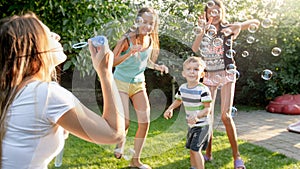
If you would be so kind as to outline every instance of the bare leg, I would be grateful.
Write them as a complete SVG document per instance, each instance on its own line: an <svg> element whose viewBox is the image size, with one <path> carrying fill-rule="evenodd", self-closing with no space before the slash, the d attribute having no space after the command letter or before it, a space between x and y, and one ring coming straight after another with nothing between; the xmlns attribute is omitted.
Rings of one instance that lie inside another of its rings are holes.
<svg viewBox="0 0 300 169"><path fill-rule="evenodd" d="M196 151L190 150L190 160L191 166L197 169L203 169L205 168L204 161L202 154L198 151Z"/></svg>
<svg viewBox="0 0 300 169"><path fill-rule="evenodd" d="M213 127L214 119L214 114L215 104L217 93L217 86L210 86L209 88L211 93L212 99L211 111L212 125L211 127ZM212 158L212 144L213 132L213 128L212 128L210 137L208 145L206 151L206 155L208 158Z"/></svg>
<svg viewBox="0 0 300 169"><path fill-rule="evenodd" d="M119 92L123 106L124 110L125 118L125 126L126 134L127 134L130 122L129 111L129 98L128 94L127 94L123 92ZM124 152L124 148L126 141L126 139L121 142L117 144L114 154L115 157L119 159L121 158Z"/></svg>
<svg viewBox="0 0 300 169"><path fill-rule="evenodd" d="M240 155L238 149L237 137L236 128L233 120L231 116L231 108L233 104L234 94L235 87L235 83L228 83L224 85L221 90L221 110L222 116L221 116L224 126L225 124L226 131L229 141L231 145L234 161L235 160L240 158Z"/></svg>
<svg viewBox="0 0 300 169"><path fill-rule="evenodd" d="M131 99L133 103L133 105L135 109L138 121L138 129L136 133L134 143L134 147L135 153L131 162L131 165L139 167L140 166L144 164L140 161L140 159L142 150L148 133L150 122L150 109L149 100L146 91L142 91L132 96L132 98Z"/></svg>

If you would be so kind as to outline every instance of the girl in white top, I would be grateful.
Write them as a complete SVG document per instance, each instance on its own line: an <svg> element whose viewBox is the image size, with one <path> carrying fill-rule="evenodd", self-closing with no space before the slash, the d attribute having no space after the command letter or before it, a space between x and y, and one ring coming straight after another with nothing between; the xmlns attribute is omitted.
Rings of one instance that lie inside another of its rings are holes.
<svg viewBox="0 0 300 169"><path fill-rule="evenodd" d="M59 42L60 37L54 33L33 14L31 13L20 16L14 16L0 20L0 56L1 60L0 67L0 115L1 119L0 140L0 155L1 159L0 164L0 168L5 169L46 169L50 161L60 152L64 145L64 130L84 140L98 144L114 144L123 140L125 136L125 125L123 117L123 109L118 91L115 87L112 74L113 54L111 51L105 53L104 46L93 48L89 39L89 48L94 67L100 79L104 99L103 116L101 117L84 106L80 102L72 93L62 87L56 82L52 81L55 79L55 66L65 61L66 57L63 51L62 45Z"/></svg>

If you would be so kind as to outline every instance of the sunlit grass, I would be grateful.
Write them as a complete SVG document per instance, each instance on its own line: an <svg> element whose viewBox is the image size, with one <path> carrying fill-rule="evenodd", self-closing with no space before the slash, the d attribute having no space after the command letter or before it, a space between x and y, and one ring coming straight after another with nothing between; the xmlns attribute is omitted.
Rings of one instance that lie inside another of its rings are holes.
<svg viewBox="0 0 300 169"><path fill-rule="evenodd" d="M189 168L189 151L184 148L185 144L186 125L184 119L184 113L176 113L174 117L170 120L165 120L164 118L160 117L151 122L150 130L148 135L146 144L142 156L142 162L148 164L154 168L159 169L185 169ZM114 159L113 152L115 145L98 145L80 140L76 137L70 135L70 136L66 142L64 155L63 164L60 168L77 169L79 168L84 169L117 169L128 168L129 162L124 159ZM239 149L248 169L300 169L300 162L285 156L276 152L272 152L262 147L254 145L239 139ZM233 162L231 150L226 134L222 132L216 131L214 132L213 153L214 160L205 164L207 169L233 169ZM127 139L125 153L128 153L128 149L133 147L133 138L138 124L132 121ZM49 166L50 169L55 168L53 161Z"/></svg>

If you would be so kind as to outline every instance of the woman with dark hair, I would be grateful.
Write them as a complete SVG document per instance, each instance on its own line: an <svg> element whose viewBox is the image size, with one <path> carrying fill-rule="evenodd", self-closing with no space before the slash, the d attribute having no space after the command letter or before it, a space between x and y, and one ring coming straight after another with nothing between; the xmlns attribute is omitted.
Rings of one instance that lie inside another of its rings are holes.
<svg viewBox="0 0 300 169"><path fill-rule="evenodd" d="M192 46L192 50L200 55L206 63L205 75L202 82L210 88L213 101L211 111L213 118L214 112L214 107L218 88L221 88L221 118L225 127L228 138L231 145L234 161L234 169L244 169L246 168L238 150L237 136L235 124L231 116L231 111L233 103L236 79L235 70L236 66L233 57L235 51L232 49L233 40L237 37L241 30L247 29L252 24L259 26L259 21L254 19L239 23L229 24L225 19L225 9L222 1L216 0L208 2L203 15L200 16L198 23L201 27L201 33L196 36ZM212 160L212 134L204 158L206 162ZM229 67L234 67L229 72L225 69Z"/></svg>
<svg viewBox="0 0 300 169"><path fill-rule="evenodd" d="M0 21L0 104L0 147L0 168L5 169L24 169L33 168L46 169L51 160L62 150L65 141L64 136L64 130L84 140L98 144L114 144L122 141L125 137L124 114L122 105L120 103L120 97L115 87L112 73L113 55L112 51L104 52L106 48L102 46L95 48L89 39L89 48L93 65L100 79L104 100L103 113L102 117L87 108L70 92L55 82L56 76L55 67L66 60L60 40L60 36L53 32L36 17L33 13L5 18Z"/></svg>

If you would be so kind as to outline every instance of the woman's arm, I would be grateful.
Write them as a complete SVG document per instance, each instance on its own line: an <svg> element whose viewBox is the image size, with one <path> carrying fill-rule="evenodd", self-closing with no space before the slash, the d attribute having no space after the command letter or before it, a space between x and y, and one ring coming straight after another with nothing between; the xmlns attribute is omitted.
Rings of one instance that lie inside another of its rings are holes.
<svg viewBox="0 0 300 169"><path fill-rule="evenodd" d="M112 70L113 58L113 54L109 49L109 53L104 53L104 46L99 47L97 48L98 52L96 50L92 45L89 39L89 47L94 68L99 76L103 95L104 102L103 109L103 113L102 117L88 109L77 100L75 100L75 107L71 109L67 112L56 122L71 133L85 140L99 144L112 144L117 143L121 141L125 138L125 127L124 112L121 100L113 79Z"/></svg>

